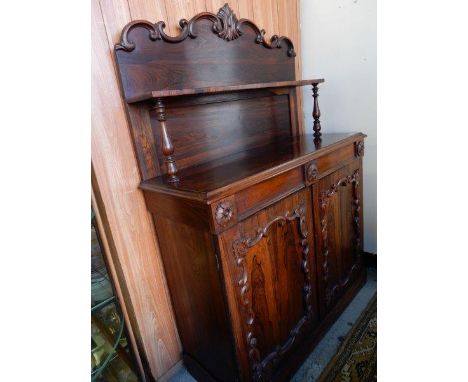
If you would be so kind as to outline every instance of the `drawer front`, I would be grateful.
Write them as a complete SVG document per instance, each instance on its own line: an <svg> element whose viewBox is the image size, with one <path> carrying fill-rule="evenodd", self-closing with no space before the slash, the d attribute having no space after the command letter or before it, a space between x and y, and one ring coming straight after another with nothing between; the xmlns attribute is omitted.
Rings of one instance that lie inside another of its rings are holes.
<svg viewBox="0 0 468 382"><path fill-rule="evenodd" d="M347 146L334 150L304 164L253 185L211 204L212 220L213 233L219 233L233 226L259 211L312 184L356 159L356 143L350 143Z"/></svg>
<svg viewBox="0 0 468 382"><path fill-rule="evenodd" d="M305 185L309 185L328 175L344 165L354 160L356 156L356 149L354 143L351 143L346 146L333 151L307 163L303 167Z"/></svg>
<svg viewBox="0 0 468 382"><path fill-rule="evenodd" d="M249 380L270 380L280 365L282 358L295 350L305 336L313 331L318 322L318 310L315 269L314 244L312 225L311 189L305 189L291 195L251 216L219 235L222 265L239 358L242 364L243 374Z"/></svg>
<svg viewBox="0 0 468 382"><path fill-rule="evenodd" d="M211 204L213 233L219 233L231 227L269 205L270 205L299 190L304 188L303 174L301 166L244 189L233 195L224 198Z"/></svg>
<svg viewBox="0 0 468 382"><path fill-rule="evenodd" d="M285 197L304 187L303 182L303 177L301 169L298 167L291 170L243 190L235 195L235 199L237 207L238 216L238 220L243 220L244 218Z"/></svg>

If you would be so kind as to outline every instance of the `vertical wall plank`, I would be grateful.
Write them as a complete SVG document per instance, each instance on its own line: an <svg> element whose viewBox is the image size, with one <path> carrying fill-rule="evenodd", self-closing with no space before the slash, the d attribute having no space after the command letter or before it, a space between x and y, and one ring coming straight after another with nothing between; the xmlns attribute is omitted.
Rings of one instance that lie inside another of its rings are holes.
<svg viewBox="0 0 468 382"><path fill-rule="evenodd" d="M136 20L141 19L150 21L155 22L162 20L166 21L167 19L166 7L165 6L164 1L152 0L128 0L128 3L132 20Z"/></svg>
<svg viewBox="0 0 468 382"><path fill-rule="evenodd" d="M257 0L253 2L253 19L254 21L260 29L264 29L266 32L265 36L268 42L272 35L278 34L279 27L278 23L277 0Z"/></svg>
<svg viewBox="0 0 468 382"><path fill-rule="evenodd" d="M279 32L278 34L289 37L293 42L297 56L295 61L296 79L301 79L302 77L301 57L300 30L300 20L299 16L300 8L299 0L276 0L277 8ZM298 102L298 109L300 114L298 122L299 122L299 131L304 133L303 122L304 124L303 107L303 93L301 88L297 88L296 91Z"/></svg>
<svg viewBox="0 0 468 382"><path fill-rule="evenodd" d="M239 11L239 5L237 0L232 0L228 1L224 0L206 0L206 10L215 14L217 14L218 10L227 2L238 18L239 19L243 17L238 15L241 13Z"/></svg>
<svg viewBox="0 0 468 382"><path fill-rule="evenodd" d="M122 287L137 341L154 378L159 378L180 360L181 347L176 328L160 257L158 244L155 240L154 225L148 213L141 192L137 189L140 179L119 87L113 55L113 46L119 39L122 28L131 20L144 19L154 22L162 20L166 22L166 31L173 36L179 33L178 21L182 18L190 18L199 12L208 11L216 13L227 0L92 0L92 159L96 185L99 189L108 224L107 228L114 241L116 270ZM286 35L293 40L297 54L296 61L296 77L301 78L301 67L299 17L299 0L233 0L228 2L238 17L252 19L260 29L265 29L268 40L274 34ZM302 92L299 92L298 105L302 111Z"/></svg>
<svg viewBox="0 0 468 382"><path fill-rule="evenodd" d="M239 15L238 13L239 18L244 18L249 19L255 22L253 11L253 4L252 0L238 0Z"/></svg>
<svg viewBox="0 0 468 382"><path fill-rule="evenodd" d="M297 45L296 52L297 50L296 63L296 79L302 79L302 50L301 33L300 0L294 1L296 9L295 21L295 25L297 30ZM306 133L305 132L305 120L303 104L304 103L303 92L300 88L296 90L298 100L299 112L300 112L299 121L299 128L302 134Z"/></svg>
<svg viewBox="0 0 468 382"><path fill-rule="evenodd" d="M198 13L206 11L206 4L205 0L165 0L165 5L167 16L166 27L171 35L175 35L179 34L180 27L179 26L179 20L183 18L189 19ZM162 4L164 0L159 0L158 3Z"/></svg>
<svg viewBox="0 0 468 382"><path fill-rule="evenodd" d="M144 351L145 360L154 378L160 376L180 359L180 346L158 248L153 235L152 226L141 191L137 190L140 179L114 66L112 51L114 42L125 24L131 20L127 1L112 1L104 0L100 3L96 0L92 4L92 159L97 185L102 198L110 230L116 249L116 261L123 279L118 281L124 286L128 296L127 304L136 322L135 334Z"/></svg>

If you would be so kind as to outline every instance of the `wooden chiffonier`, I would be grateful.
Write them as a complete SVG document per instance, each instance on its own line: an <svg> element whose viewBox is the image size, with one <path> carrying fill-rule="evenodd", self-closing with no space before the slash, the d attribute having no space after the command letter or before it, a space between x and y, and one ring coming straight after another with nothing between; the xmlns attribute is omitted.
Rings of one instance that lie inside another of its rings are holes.
<svg viewBox="0 0 468 382"><path fill-rule="evenodd" d="M217 14L202 13L180 23L181 31L178 36L168 36L164 31L164 22L133 21L124 28L120 44L115 47L116 60L142 180L141 185L148 209L153 216L187 368L200 381L287 380L365 282L366 274L362 259L362 157L364 153L364 134L322 134L317 96L319 80L295 80L294 46L288 38L275 36L269 42L253 21L239 19L226 4ZM301 85L311 85L314 105L314 135L300 135L297 90Z"/></svg>

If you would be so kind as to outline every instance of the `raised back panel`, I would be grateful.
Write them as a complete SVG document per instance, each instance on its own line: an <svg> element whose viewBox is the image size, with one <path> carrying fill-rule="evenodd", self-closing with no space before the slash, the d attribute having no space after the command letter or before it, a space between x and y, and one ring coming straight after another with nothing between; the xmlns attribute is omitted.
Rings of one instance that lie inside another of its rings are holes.
<svg viewBox="0 0 468 382"><path fill-rule="evenodd" d="M166 112L168 129L171 135L177 161L177 167L181 169L209 161L245 150L252 149L290 135L289 94L276 95L268 92L251 92L249 97L245 94L231 94L229 100L200 105L192 105L172 107L170 102ZM160 142L160 128L155 113L151 112L151 123L155 142ZM161 168L165 169L163 165L164 157L159 143L156 148Z"/></svg>
<svg viewBox="0 0 468 382"><path fill-rule="evenodd" d="M188 21L180 20L183 27L180 35L176 37L167 36L163 31L164 22L153 23L138 21L128 24L122 34L122 42L116 46L116 56L126 99L156 90L193 88L293 80L295 80L294 49L290 39L274 36L269 44L265 41L263 34L253 22L243 19L239 21L226 5L216 16L210 13L201 13Z"/></svg>
<svg viewBox="0 0 468 382"><path fill-rule="evenodd" d="M167 172L161 146L161 134L157 114L151 110L151 100L153 91L206 88L230 85L245 85L295 80L294 46L287 37L273 36L269 42L264 39L264 32L251 21L244 19L238 20L227 4L216 15L207 12L196 15L190 20L180 20L181 32L175 38L164 33L165 22L152 23L139 20L128 24L122 32L121 42L114 47L123 91L126 101L147 100L126 105L132 127L133 140L140 166L140 172L144 180ZM292 88L277 88L273 90L253 90L205 95L161 98L165 108L167 132L175 150L173 156L179 169L202 163L258 146L289 135L297 123L296 112L296 94Z"/></svg>

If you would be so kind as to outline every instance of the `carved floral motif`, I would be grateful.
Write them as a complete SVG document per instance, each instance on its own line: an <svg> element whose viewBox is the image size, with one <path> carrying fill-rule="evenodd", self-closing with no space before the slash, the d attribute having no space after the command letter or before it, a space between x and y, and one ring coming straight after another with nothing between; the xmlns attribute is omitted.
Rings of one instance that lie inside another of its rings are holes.
<svg viewBox="0 0 468 382"><path fill-rule="evenodd" d="M312 320L314 316L312 304L312 290L308 264L308 259L309 247L307 238L308 234L306 220L306 214L304 202L302 201L292 214L287 211L284 216L279 216L270 221L262 228L257 229L256 234L252 237L246 237L235 240L232 246L237 265L240 270L240 277L238 283L241 301L246 313L245 328L249 359L251 364L253 375L253 380L258 381L265 381L270 380L275 366L280 360L289 350L292 346L296 338ZM254 326L255 316L251 302L248 297L247 292L250 288L247 270L245 266L245 258L249 249L259 243L262 238L267 236L270 228L273 224L278 224L283 225L289 222L296 221L297 218L301 240L300 244L302 248L302 262L301 267L305 277L305 281L303 286L305 314L291 331L287 340L282 346L279 346L262 361L260 358L260 353L257 347L257 340L254 333Z"/></svg>
<svg viewBox="0 0 468 382"><path fill-rule="evenodd" d="M317 178L318 174L318 170L317 166L315 162L314 162L307 164L305 171L306 183L309 184L312 182Z"/></svg>
<svg viewBox="0 0 468 382"><path fill-rule="evenodd" d="M224 226L229 223L234 214L233 205L231 201L227 200L221 202L216 206L215 217L216 221L219 225Z"/></svg>
<svg viewBox="0 0 468 382"><path fill-rule="evenodd" d="M355 144L355 155L358 157L363 157L364 155L365 148L364 143L364 141L360 141Z"/></svg>

